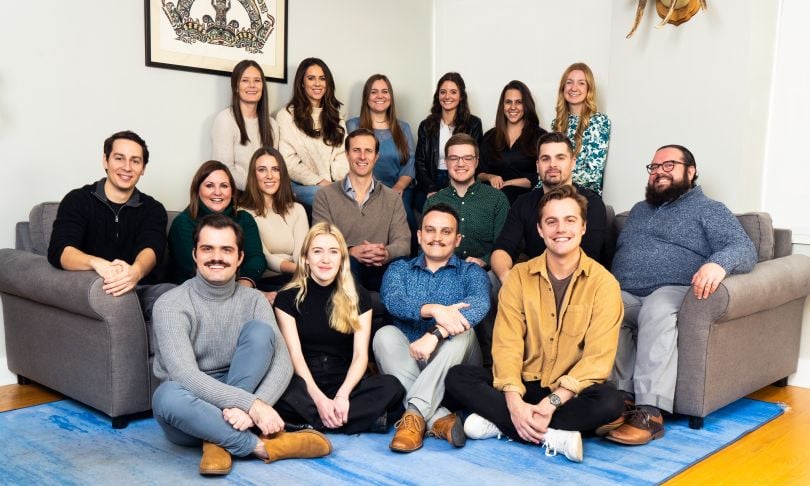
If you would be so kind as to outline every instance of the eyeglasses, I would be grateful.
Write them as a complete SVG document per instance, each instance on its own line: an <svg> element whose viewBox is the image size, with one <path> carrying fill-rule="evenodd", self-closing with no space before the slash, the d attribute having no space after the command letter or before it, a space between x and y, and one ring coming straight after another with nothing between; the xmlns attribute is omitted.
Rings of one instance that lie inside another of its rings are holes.
<svg viewBox="0 0 810 486"><path fill-rule="evenodd" d="M662 168L664 172L671 172L674 168L676 164L680 164L687 165L685 162L672 160L669 160L662 163L652 163L646 166L647 172L651 174L655 172L660 168Z"/></svg>
<svg viewBox="0 0 810 486"><path fill-rule="evenodd" d="M452 155L446 157L446 162L457 163L463 161L466 163L471 163L475 161L477 157L473 155L468 155L462 156Z"/></svg>

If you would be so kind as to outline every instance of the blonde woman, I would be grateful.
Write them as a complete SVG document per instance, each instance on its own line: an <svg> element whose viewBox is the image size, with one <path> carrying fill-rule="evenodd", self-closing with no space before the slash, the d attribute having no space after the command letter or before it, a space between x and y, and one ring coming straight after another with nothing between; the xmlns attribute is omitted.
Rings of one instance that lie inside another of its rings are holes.
<svg viewBox="0 0 810 486"><path fill-rule="evenodd" d="M574 63L567 68L561 77L556 108L556 117L552 122L552 131L565 132L575 146L576 164L573 174L573 183L593 191L602 196L603 180L612 124L606 115L597 111L596 96L596 87L593 74L590 68L584 63Z"/></svg>
<svg viewBox="0 0 810 486"><path fill-rule="evenodd" d="M304 241L301 252L302 258L293 279L275 298L275 314L280 329L289 349L295 373L286 391L276 405L276 409L288 424L312 427L319 430L350 434L368 431L385 433L392 420L400 415L404 388L395 377L388 375L367 376L368 353L371 330L372 304L367 292L354 284L350 269L348 250L343 236L336 227L328 223L318 223L311 228Z"/></svg>

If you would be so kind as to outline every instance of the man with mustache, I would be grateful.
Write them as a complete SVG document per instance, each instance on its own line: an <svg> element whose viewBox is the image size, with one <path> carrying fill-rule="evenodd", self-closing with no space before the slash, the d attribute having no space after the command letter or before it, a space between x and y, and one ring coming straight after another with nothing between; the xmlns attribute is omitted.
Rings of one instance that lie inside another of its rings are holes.
<svg viewBox="0 0 810 486"><path fill-rule="evenodd" d="M381 293L382 299L395 324L382 327L373 338L373 349L380 371L398 378L407 391L404 401L405 413L396 425L397 431L390 444L392 450L398 452L412 452L422 447L426 427L430 435L445 439L456 447L463 446L466 439L461 421L441 405L446 372L458 363L481 365L480 351L473 328L487 313L490 306L489 281L485 271L477 264L463 260L454 253L462 238L458 231L459 217L453 208L441 202L425 210L417 236L423 253L414 259L393 261L384 275Z"/></svg>
<svg viewBox="0 0 810 486"><path fill-rule="evenodd" d="M158 284L154 269L163 257L166 245L167 214L162 204L138 190L136 186L149 161L149 152L145 141L133 131L120 131L104 140L102 163L107 177L68 193L60 203L49 243L48 260L54 267L65 270L93 270L104 280L103 290L109 295L120 296L135 290L141 302L145 318L149 319L153 302L173 285Z"/></svg>
<svg viewBox="0 0 810 486"><path fill-rule="evenodd" d="M700 187L695 184L698 177L695 158L688 149L680 145L665 145L657 150L652 161L646 168L649 174L645 200L633 206L618 240L612 270L621 286L625 311L613 376L618 388L625 391L629 410L624 416L610 425L616 428L606 437L615 442L630 445L640 445L664 436L662 411L672 413L677 375L677 314L687 292L692 291L697 299L707 299L729 273L745 273L752 270L758 259L754 246L736 218L724 204L707 198Z"/></svg>
<svg viewBox="0 0 810 486"><path fill-rule="evenodd" d="M606 209L601 197L593 191L576 185L572 180L572 174L576 163L573 144L566 135L558 132L551 132L541 136L538 141L537 170L541 185L527 194L519 196L510 209L503 227L495 243L491 258L492 272L498 277L498 283L503 284L511 269L521 253L525 253L530 259L542 254L546 247L544 242L537 232L538 217L537 206L544 193L556 187L564 185L572 185L587 201L587 231L581 240L581 246L588 256L602 263L602 252L607 230L606 223Z"/></svg>
<svg viewBox="0 0 810 486"><path fill-rule="evenodd" d="M410 251L411 234L401 196L374 178L373 169L379 157L379 141L371 130L360 128L350 132L345 141L345 148L349 163L349 173L342 179L322 188L315 196L313 207L313 223L328 222L338 227L345 237L350 253L351 269L356 281L369 291L379 291L383 275L390 261L407 256Z"/></svg>
<svg viewBox="0 0 810 486"><path fill-rule="evenodd" d="M162 296L154 306L154 327L156 346L153 372L162 382L153 395L153 414L169 440L180 445L192 446L202 444L203 453L198 471L204 475L224 475L231 471L231 454L243 457L251 454L267 462L290 458L320 457L329 454L332 446L323 435L313 430L285 433L283 421L273 406L288 386L293 370L285 342L277 326L272 308L262 293L237 284L235 274L244 257L242 229L231 218L216 212L202 218L195 229L193 256L198 274Z"/></svg>
<svg viewBox="0 0 810 486"><path fill-rule="evenodd" d="M477 366L456 366L449 371L446 381L446 402L471 411L464 424L464 431L469 438L484 439L502 435L524 443L542 444L548 454L562 453L571 461L582 462L583 452L580 431L592 431L618 417L623 409L622 395L612 384L606 383L612 369L623 311L619 285L615 278L601 265L587 256L580 246L583 235L587 234L585 221L587 201L571 184L565 184L545 192L539 203L536 230L547 246L542 254L513 268L501 291L492 349L493 371Z"/></svg>

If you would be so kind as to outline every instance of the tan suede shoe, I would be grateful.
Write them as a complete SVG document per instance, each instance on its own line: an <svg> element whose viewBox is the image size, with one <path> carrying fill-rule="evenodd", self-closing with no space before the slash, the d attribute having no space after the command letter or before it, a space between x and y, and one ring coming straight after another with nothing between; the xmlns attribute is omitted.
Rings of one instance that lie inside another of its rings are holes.
<svg viewBox="0 0 810 486"><path fill-rule="evenodd" d="M407 410L395 425L397 430L390 444L390 449L396 452L411 452L420 449L423 444L423 439L425 432L425 422L423 417L418 413L412 410Z"/></svg>
<svg viewBox="0 0 810 486"><path fill-rule="evenodd" d="M203 442L202 449L202 455L199 466L199 473L203 475L226 475L232 470L232 459L230 453L223 448L215 444L208 442Z"/></svg>
<svg viewBox="0 0 810 486"><path fill-rule="evenodd" d="M638 408L633 411L625 415L625 423L608 434L606 438L611 441L627 445L643 445L648 443L652 440L662 438L665 432L663 424L663 416L652 416L647 412Z"/></svg>
<svg viewBox="0 0 810 486"><path fill-rule="evenodd" d="M428 435L430 435L447 440L451 444L456 447L463 447L467 439L462 421L458 418L456 414L451 413L435 421Z"/></svg>
<svg viewBox="0 0 810 486"><path fill-rule="evenodd" d="M294 432L288 432L282 431L268 436L264 435L260 436L268 456L264 463L274 462L283 459L298 458L314 458L326 456L331 453L332 449L331 443L325 435L320 432L309 429L306 429Z"/></svg>

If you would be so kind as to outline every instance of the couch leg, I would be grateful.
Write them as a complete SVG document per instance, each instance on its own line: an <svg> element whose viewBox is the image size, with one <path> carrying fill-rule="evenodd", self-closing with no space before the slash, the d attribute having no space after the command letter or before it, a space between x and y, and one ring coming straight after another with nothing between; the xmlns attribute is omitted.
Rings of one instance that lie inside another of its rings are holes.
<svg viewBox="0 0 810 486"><path fill-rule="evenodd" d="M785 377L773 383L773 386L778 387L783 387L787 386L788 382L788 378L786 377Z"/></svg>
<svg viewBox="0 0 810 486"><path fill-rule="evenodd" d="M30 385L32 382L27 378L21 375L17 375L17 381L18 385Z"/></svg>
<svg viewBox="0 0 810 486"><path fill-rule="evenodd" d="M701 417L690 416L689 419L689 427L690 429L699 430L703 428L704 423L704 419L705 418Z"/></svg>
<svg viewBox="0 0 810 486"><path fill-rule="evenodd" d="M129 422L129 418L126 416L120 416L116 417L112 417L112 427L115 429L122 429L127 427Z"/></svg>

